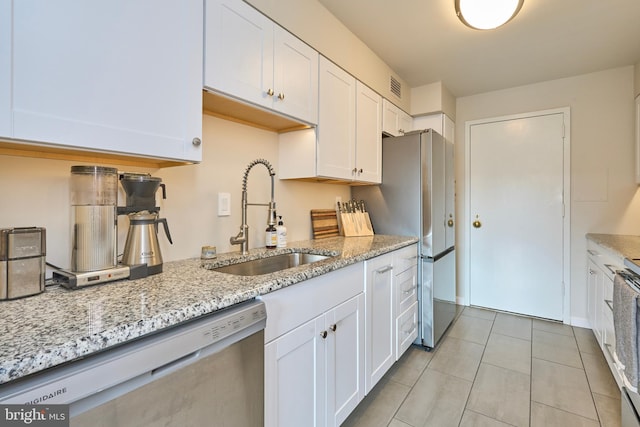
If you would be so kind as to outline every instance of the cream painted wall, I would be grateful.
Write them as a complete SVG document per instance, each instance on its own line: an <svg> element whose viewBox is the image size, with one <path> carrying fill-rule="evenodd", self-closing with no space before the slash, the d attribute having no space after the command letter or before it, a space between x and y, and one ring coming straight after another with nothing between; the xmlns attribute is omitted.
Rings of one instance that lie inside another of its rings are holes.
<svg viewBox="0 0 640 427"><path fill-rule="evenodd" d="M456 107L456 99L446 87L440 82L437 82L417 87L411 89L411 109L409 113L413 116L425 115L440 112L444 113L455 121Z"/></svg>
<svg viewBox="0 0 640 427"><path fill-rule="evenodd" d="M161 216L167 218L174 242L171 247L160 230L161 250L166 261L198 256L202 245L216 245L219 252L238 251L239 246L230 247L229 237L238 233L241 220L241 187L244 170L253 159L263 158L272 163L276 172L275 195L278 213L282 215L288 230L289 241L311 239L310 208L332 208L338 195L345 201L351 196L349 186L299 182L281 181L277 178L278 168L278 134L203 115L204 158L201 164L160 169L150 169L126 167L119 170L151 173L162 178L167 187L167 200L157 198L161 208ZM0 194L4 195L0 212L0 228L27 226L41 226L47 228L47 261L65 268L69 268L70 258L69 238L70 232L69 184L71 166L79 162L0 156ZM257 164L250 172L248 183L249 202L268 202L270 197L270 180L266 167ZM264 246L264 231L267 219L267 207L249 207L250 248ZM231 192L231 217L217 217L217 192ZM127 218L121 218L119 226L119 245L121 251L126 236ZM119 197L124 204L124 194L121 190Z"/></svg>
<svg viewBox="0 0 640 427"><path fill-rule="evenodd" d="M249 3L283 27L304 41L326 57L405 111L409 113L411 93L408 84L402 79L370 49L323 6L316 0L245 0ZM391 93L389 89L390 75L402 83L402 100Z"/></svg>
<svg viewBox="0 0 640 427"><path fill-rule="evenodd" d="M461 219L458 223L459 296L464 297L464 285L468 279L464 267L468 262L464 237L469 227L463 222L466 198L464 190L465 174L465 121L569 106L571 110L571 257L570 261L571 277L571 315L572 323L586 326L586 232L640 235L640 196L636 196L638 187L634 180L634 99L633 95L634 73L633 65L594 73L466 97L457 98L456 143L456 153L457 216ZM496 256L501 256L508 263L508 254L501 254L496 247Z"/></svg>
<svg viewBox="0 0 640 427"><path fill-rule="evenodd" d="M635 96L636 96L640 95L640 62L639 62L635 64L634 71L634 84Z"/></svg>

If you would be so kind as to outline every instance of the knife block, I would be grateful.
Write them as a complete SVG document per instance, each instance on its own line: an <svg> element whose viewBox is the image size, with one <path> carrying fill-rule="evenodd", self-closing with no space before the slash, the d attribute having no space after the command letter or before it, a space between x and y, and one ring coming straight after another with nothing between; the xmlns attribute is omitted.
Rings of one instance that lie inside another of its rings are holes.
<svg viewBox="0 0 640 427"><path fill-rule="evenodd" d="M342 235L346 237L361 236L370 236L374 235L373 229L368 212L356 212L350 213L340 212L340 219Z"/></svg>

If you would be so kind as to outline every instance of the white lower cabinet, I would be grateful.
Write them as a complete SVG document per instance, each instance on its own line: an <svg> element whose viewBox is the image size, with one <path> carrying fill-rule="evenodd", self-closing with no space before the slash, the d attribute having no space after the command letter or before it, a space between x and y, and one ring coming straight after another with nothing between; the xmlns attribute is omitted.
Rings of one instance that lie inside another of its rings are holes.
<svg viewBox="0 0 640 427"><path fill-rule="evenodd" d="M267 376L265 383L265 403L267 418L264 425L281 426L314 426L319 425L338 426L343 422L364 396L361 369L362 345L364 341L363 332L364 296L361 294L269 343L265 347L265 363Z"/></svg>
<svg viewBox="0 0 640 427"><path fill-rule="evenodd" d="M416 281L417 273L417 246L412 245L261 296L267 308L267 325L265 331L265 427L339 426L414 340L417 334L418 313ZM397 267L399 274L394 276Z"/></svg>
<svg viewBox="0 0 640 427"><path fill-rule="evenodd" d="M398 360L417 338L418 332L418 303L416 299L408 309L398 316L396 323L396 360Z"/></svg>
<svg viewBox="0 0 640 427"><path fill-rule="evenodd" d="M619 386L623 385L613 357L615 349L615 334L613 320L613 286L615 271L624 268L624 259L616 253L589 240L587 247L587 299L587 312L588 320L599 345L612 372Z"/></svg>
<svg viewBox="0 0 640 427"><path fill-rule="evenodd" d="M265 333L265 426L281 427L292 426L339 426L364 397L364 314L363 271L362 262L266 295L262 297L267 307L268 318Z"/></svg>
<svg viewBox="0 0 640 427"><path fill-rule="evenodd" d="M365 261L366 301L366 319L365 382L367 394L385 374L395 361L395 330L393 272L393 254L389 253Z"/></svg>
<svg viewBox="0 0 640 427"><path fill-rule="evenodd" d="M394 268L395 274L394 279L396 324L395 327L395 360L397 361L415 340L418 334L418 309L417 286L417 248L415 244L395 252L394 259Z"/></svg>

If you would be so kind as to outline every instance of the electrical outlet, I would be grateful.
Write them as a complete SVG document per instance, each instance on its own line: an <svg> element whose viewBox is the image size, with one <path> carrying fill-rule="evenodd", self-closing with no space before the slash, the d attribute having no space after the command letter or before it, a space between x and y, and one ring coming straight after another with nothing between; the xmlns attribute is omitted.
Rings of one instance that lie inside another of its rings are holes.
<svg viewBox="0 0 640 427"><path fill-rule="evenodd" d="M230 216L231 213L230 208L230 193L218 193L218 216Z"/></svg>

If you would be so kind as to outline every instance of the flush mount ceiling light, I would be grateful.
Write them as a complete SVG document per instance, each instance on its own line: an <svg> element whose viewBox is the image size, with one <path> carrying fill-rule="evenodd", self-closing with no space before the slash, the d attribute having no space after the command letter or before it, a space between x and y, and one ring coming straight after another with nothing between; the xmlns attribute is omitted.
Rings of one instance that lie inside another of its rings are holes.
<svg viewBox="0 0 640 427"><path fill-rule="evenodd" d="M521 8L523 4L524 0L455 0L455 4L456 14L463 23L471 28L484 30L497 28L514 18Z"/></svg>

